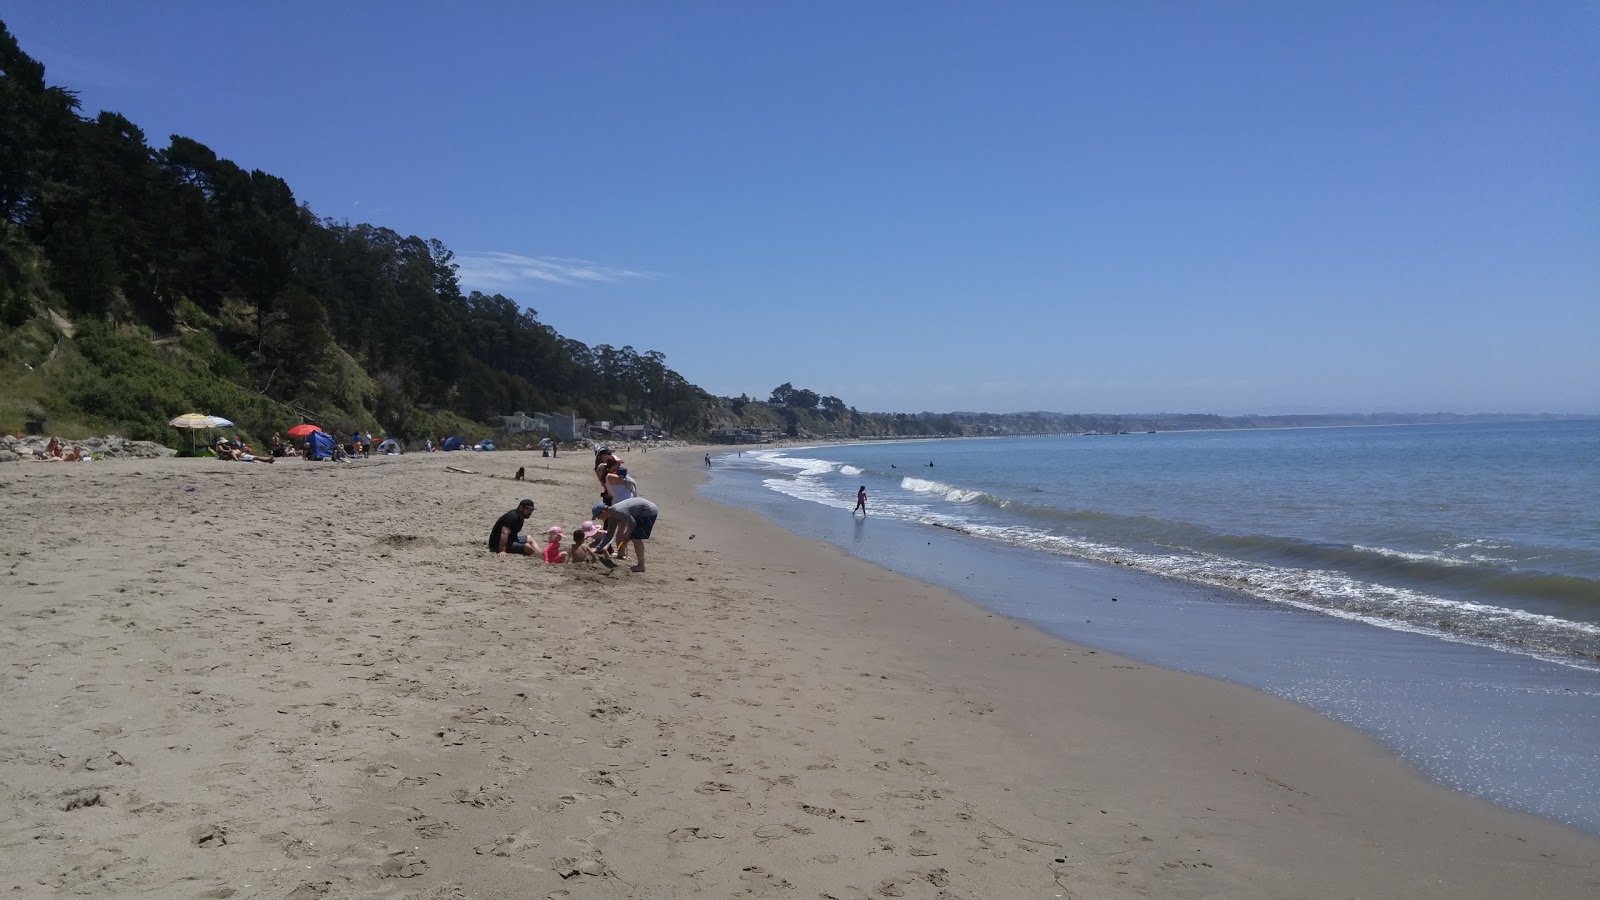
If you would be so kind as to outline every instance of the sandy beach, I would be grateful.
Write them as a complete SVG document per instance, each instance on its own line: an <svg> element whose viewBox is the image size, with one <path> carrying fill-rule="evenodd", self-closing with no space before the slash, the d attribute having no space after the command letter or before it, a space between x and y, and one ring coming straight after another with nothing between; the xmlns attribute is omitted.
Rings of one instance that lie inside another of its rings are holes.
<svg viewBox="0 0 1600 900"><path fill-rule="evenodd" d="M1600 894L1600 839L1428 783L1374 741L1297 706L1241 687L1151 667L1060 641L740 511L697 498L701 449L629 455L628 467L662 511L644 574L492 556L484 547L492 521L527 495L539 504L529 531L583 521L596 492L587 454L427 454L335 464L161 460L0 466L3 704L0 890L10 897L251 898L540 898L777 897L801 898L1402 897L1567 898Z"/></svg>

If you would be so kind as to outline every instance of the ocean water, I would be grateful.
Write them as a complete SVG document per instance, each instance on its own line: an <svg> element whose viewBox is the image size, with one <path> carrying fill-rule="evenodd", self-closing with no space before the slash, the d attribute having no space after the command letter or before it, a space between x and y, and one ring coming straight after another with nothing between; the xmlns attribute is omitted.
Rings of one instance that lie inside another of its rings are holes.
<svg viewBox="0 0 1600 900"><path fill-rule="evenodd" d="M794 530L931 582L1067 638L1168 666L1238 681L1294 700L1371 733L1442 783L1600 833L1600 422L1198 432L880 443L780 449L740 448L718 456L705 492L714 499L756 509ZM850 516L860 485L868 488L868 517Z"/></svg>

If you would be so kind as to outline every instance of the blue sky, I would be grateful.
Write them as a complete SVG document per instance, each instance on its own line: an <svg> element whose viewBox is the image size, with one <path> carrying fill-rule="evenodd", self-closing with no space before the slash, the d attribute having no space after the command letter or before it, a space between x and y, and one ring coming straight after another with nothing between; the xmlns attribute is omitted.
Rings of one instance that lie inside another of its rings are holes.
<svg viewBox="0 0 1600 900"><path fill-rule="evenodd" d="M459 255L463 285L513 296L569 337L659 351L687 378L716 393L761 396L786 380L868 410L1253 411L1600 411L1600 3L1257 2L475 3L87 3L45 3L0 2L0 15L54 82L79 90L86 109L123 112L161 146L173 132L197 139L241 165L281 175L316 213L441 239Z"/></svg>

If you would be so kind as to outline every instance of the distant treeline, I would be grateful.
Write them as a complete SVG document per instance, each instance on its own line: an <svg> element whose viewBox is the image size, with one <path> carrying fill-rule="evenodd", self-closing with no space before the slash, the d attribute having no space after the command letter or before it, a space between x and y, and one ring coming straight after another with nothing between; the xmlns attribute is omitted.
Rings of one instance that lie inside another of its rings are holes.
<svg viewBox="0 0 1600 900"><path fill-rule="evenodd" d="M797 437L985 436L1041 434L1110 434L1128 432L1493 422L1583 419L1582 415L1409 413L1237 416L1167 413L1145 414L1073 414L1049 412L986 413L974 412L870 413L846 407L841 400L785 383L774 389L765 401L744 396L719 400L746 427L756 427Z"/></svg>
<svg viewBox="0 0 1600 900"><path fill-rule="evenodd" d="M1033 412L1002 414L958 412L950 416L967 433L1104 433L1157 431L1433 424L1452 424L1577 419L1587 418L1577 415L1513 414L1395 413L1219 416L1207 414L1179 414L1175 413L1110 415Z"/></svg>

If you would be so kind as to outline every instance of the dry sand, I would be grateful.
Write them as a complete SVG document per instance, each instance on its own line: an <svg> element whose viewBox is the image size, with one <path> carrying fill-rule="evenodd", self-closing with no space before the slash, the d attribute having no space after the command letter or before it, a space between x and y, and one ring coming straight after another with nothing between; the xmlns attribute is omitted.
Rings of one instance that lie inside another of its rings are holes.
<svg viewBox="0 0 1600 900"><path fill-rule="evenodd" d="M663 511L645 575L493 557L483 547L491 521L526 494L539 502L532 529L580 522L595 492L584 455L430 454L341 465L173 460L0 467L3 724L0 736L0 889L9 897L311 898L914 897L1575 897L1600 895L1600 840L1431 785L1368 739L1292 705L1231 685L1156 669L1060 642L743 513L693 497L701 450L632 457L629 467ZM530 484L506 480L526 465Z"/></svg>

